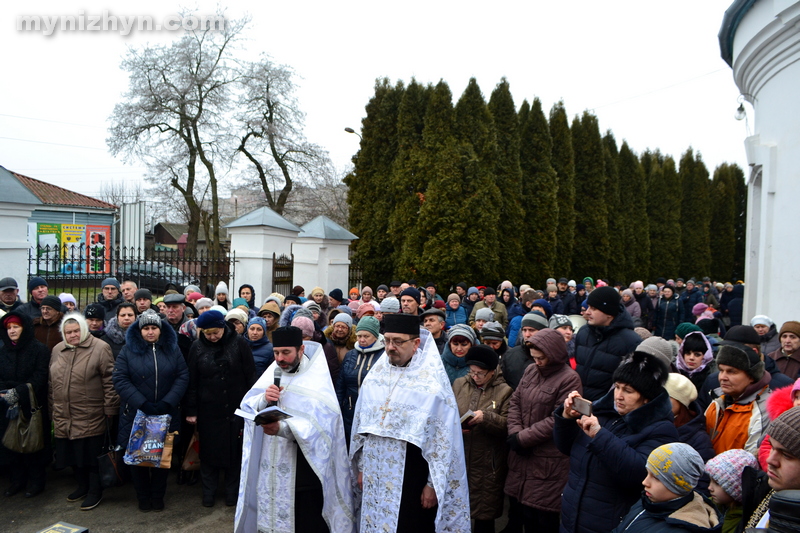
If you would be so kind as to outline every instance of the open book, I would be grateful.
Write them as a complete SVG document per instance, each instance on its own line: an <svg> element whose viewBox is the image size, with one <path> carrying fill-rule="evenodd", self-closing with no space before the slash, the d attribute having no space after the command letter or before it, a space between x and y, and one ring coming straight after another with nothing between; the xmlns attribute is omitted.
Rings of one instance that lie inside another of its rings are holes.
<svg viewBox="0 0 800 533"><path fill-rule="evenodd" d="M475 415L475 414L472 410L468 410L461 418L460 421L463 429L471 429L471 426L468 425L468 423Z"/></svg>
<svg viewBox="0 0 800 533"><path fill-rule="evenodd" d="M266 408L254 415L238 409L234 413L243 418L254 421L255 425L263 425L278 421L284 420L292 417L292 415L275 406L271 406Z"/></svg>

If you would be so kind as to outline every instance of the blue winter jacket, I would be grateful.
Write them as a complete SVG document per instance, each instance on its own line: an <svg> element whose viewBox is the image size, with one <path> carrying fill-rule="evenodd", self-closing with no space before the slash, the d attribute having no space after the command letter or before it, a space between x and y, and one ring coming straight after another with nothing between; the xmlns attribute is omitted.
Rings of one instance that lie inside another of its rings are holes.
<svg viewBox="0 0 800 533"><path fill-rule="evenodd" d="M255 341L245 338L251 348L256 370L255 377L256 381L272 363L274 360L273 346L265 334L261 339Z"/></svg>
<svg viewBox="0 0 800 533"><path fill-rule="evenodd" d="M161 319L161 334L157 342L153 344L147 343L142 337L138 320L128 328L125 345L121 350L115 364L113 375L113 384L121 400L118 442L120 446L127 446L130 436L132 424L138 409L146 402L156 403L165 402L169 408L160 414L168 414L172 416L170 431L178 431L181 421L181 415L178 407L187 389L189 381L189 373L187 364L177 344L177 335L167 321Z"/></svg>
<svg viewBox="0 0 800 533"><path fill-rule="evenodd" d="M465 309L463 305L459 305L459 306L455 311L448 305L446 308L446 324L448 329L453 326L457 324L467 324L468 320L468 314Z"/></svg>
<svg viewBox="0 0 800 533"><path fill-rule="evenodd" d="M679 440L674 424L670 399L665 390L655 399L622 417L615 411L613 390L594 403L593 408L602 428L592 439L584 433L573 419L567 419L562 416L563 406L555 410L554 441L560 452L570 456L570 472L562 497L561 522L560 532L565 533L607 533L616 527L639 497L647 473L645 465L648 456L656 447Z"/></svg>

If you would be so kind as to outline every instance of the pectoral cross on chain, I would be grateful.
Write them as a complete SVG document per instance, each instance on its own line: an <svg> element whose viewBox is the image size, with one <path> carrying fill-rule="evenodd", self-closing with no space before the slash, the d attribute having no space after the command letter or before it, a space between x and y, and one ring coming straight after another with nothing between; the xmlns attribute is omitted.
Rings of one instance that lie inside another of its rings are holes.
<svg viewBox="0 0 800 533"><path fill-rule="evenodd" d="M392 409L388 407L388 402L389 404L390 399L388 396L385 403L381 408L379 408L383 413L381 423L382 426L388 412L392 411Z"/></svg>

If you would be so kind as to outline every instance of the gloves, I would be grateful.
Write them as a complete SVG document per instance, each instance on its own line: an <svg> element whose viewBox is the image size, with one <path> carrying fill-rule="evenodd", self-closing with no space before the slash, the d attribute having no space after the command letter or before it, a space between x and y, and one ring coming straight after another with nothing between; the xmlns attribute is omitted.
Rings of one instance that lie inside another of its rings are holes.
<svg viewBox="0 0 800 533"><path fill-rule="evenodd" d="M163 401L159 401L159 402L155 404L155 409L158 415L168 414L171 409L171 407L167 402Z"/></svg>
<svg viewBox="0 0 800 533"><path fill-rule="evenodd" d="M147 415L156 415L158 414L156 405L151 402L144 402L138 409Z"/></svg>
<svg viewBox="0 0 800 533"><path fill-rule="evenodd" d="M519 441L518 432L508 436L506 442L509 447L512 451L519 452L522 448Z"/></svg>

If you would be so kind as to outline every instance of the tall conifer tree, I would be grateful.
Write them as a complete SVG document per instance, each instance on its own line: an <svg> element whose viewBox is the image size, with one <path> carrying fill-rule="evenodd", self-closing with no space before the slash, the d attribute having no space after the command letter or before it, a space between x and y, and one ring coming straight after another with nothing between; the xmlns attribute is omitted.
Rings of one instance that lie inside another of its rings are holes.
<svg viewBox="0 0 800 533"><path fill-rule="evenodd" d="M733 277L736 280L743 280L745 276L746 244L747 206L748 189L743 171L737 164L732 165L736 203L735 236L736 243L734 256Z"/></svg>
<svg viewBox="0 0 800 533"><path fill-rule="evenodd" d="M606 182L602 139L596 117L585 110L580 120L577 115L572 124L573 149L575 153L576 213L575 240L572 275L576 280L588 276L598 279L606 276L609 250L608 213L605 200Z"/></svg>
<svg viewBox="0 0 800 533"><path fill-rule="evenodd" d="M646 279L650 271L650 233L646 199L647 195L647 186L641 162L624 140L618 156L618 167L621 209L627 237L627 242L623 245L624 253L629 254L628 271L625 279L627 283L639 279Z"/></svg>
<svg viewBox="0 0 800 533"><path fill-rule="evenodd" d="M504 77L492 93L488 106L493 118L497 139L497 153L494 171L495 182L500 192L499 215L501 237L498 242L499 256L502 266L500 275L513 281L516 286L520 284L521 269L524 262L523 235L517 229L526 215L522 205L522 177L520 163L520 138L518 117L508 83ZM460 124L457 131L463 131Z"/></svg>
<svg viewBox="0 0 800 533"><path fill-rule="evenodd" d="M647 209L650 233L650 280L660 277L675 278L679 275L681 255L680 247L681 237L681 211L682 189L679 175L672 157L664 157L659 152L651 153L647 152L643 157L645 168L650 168L648 179Z"/></svg>
<svg viewBox="0 0 800 533"><path fill-rule="evenodd" d="M402 81L391 87L388 79L376 80L375 93L366 106L366 116L362 121L362 139L359 152L353 157L354 170L344 180L348 188L349 219L351 231L360 238L353 242L355 252L354 261L361 265L364 283L382 283L393 275L393 246L391 240L387 238L388 214L391 210L388 195L375 193L385 189L397 152L397 126L399 105L405 90Z"/></svg>
<svg viewBox="0 0 800 533"><path fill-rule="evenodd" d="M681 158L679 173L681 177L683 196L682 200L681 265L681 273L684 278L708 276L711 266L710 239L710 223L711 211L709 193L709 173L699 153L695 155L693 149L689 148Z"/></svg>
<svg viewBox="0 0 800 533"><path fill-rule="evenodd" d="M608 222L609 247L607 267L607 276L610 281L627 283L626 277L630 268L630 256L627 244L629 239L629 235L627 223L627 213L623 212L620 196L620 182L618 168L619 153L616 141L612 132L608 129L603 138L606 183L605 194Z"/></svg>
<svg viewBox="0 0 800 533"><path fill-rule="evenodd" d="M724 163L715 169L711 187L711 212L710 229L711 265L710 276L716 280L730 280L733 275L736 251L736 238L735 234L736 214L736 198L735 171L738 167Z"/></svg>
<svg viewBox="0 0 800 533"><path fill-rule="evenodd" d="M526 260L522 270L522 278L525 282L533 284L542 283L546 278L554 275L554 265L556 249L556 237L558 214L558 206L557 202L558 186L556 173L551 164L552 144L547 120L542 109L541 101L535 97L523 129L520 141L520 164L522 171L523 206L530 213L520 225L525 241ZM549 216L541 216L543 212L547 212Z"/></svg>
<svg viewBox="0 0 800 533"><path fill-rule="evenodd" d="M394 248L394 277L407 279L416 276L416 262L422 251L421 233L422 228L418 226L420 210L426 189L424 150L422 144L425 118L432 87L424 87L413 79L407 87L400 104L398 115L397 138L398 153L393 165L387 191L391 207L389 217L389 233L386 239L390 239ZM376 195L383 194L384 190L375 190Z"/></svg>
<svg viewBox="0 0 800 533"><path fill-rule="evenodd" d="M556 250L554 275L556 278L568 275L572 267L572 260L575 232L575 175L574 154L571 134L567 115L563 101L559 101L550 111L549 124L553 145L551 162L557 175L558 187L558 219L556 241Z"/></svg>

